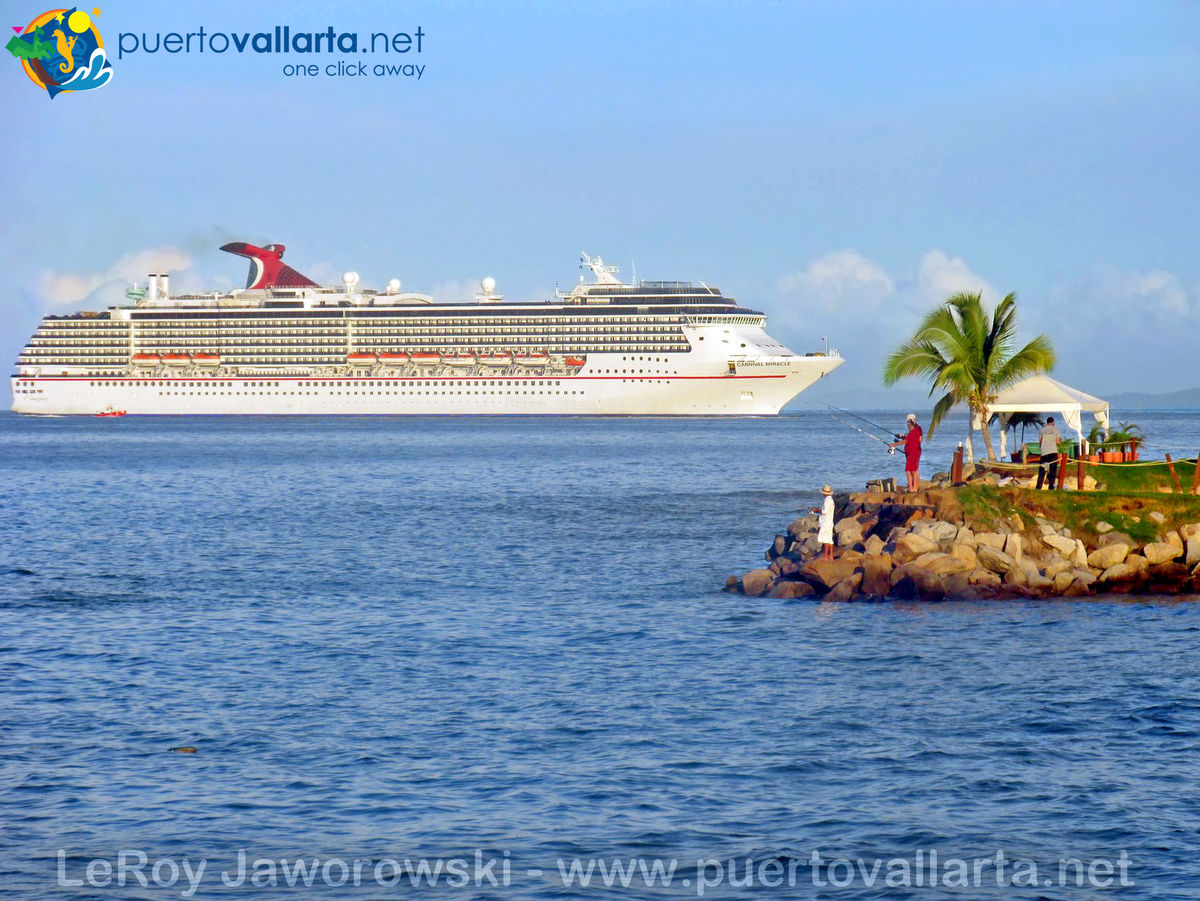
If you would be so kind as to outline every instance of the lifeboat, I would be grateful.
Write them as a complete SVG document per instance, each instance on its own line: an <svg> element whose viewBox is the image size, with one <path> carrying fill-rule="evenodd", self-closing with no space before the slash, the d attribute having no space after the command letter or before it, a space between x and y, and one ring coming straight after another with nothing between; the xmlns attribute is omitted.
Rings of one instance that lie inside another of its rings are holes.
<svg viewBox="0 0 1200 901"><path fill-rule="evenodd" d="M134 353L131 357L131 363L137 366L153 367L159 364L161 360L160 355L156 353Z"/></svg>
<svg viewBox="0 0 1200 901"><path fill-rule="evenodd" d="M447 366L461 367L470 367L475 365L476 359L475 355L470 353L458 353L448 355L442 360Z"/></svg>
<svg viewBox="0 0 1200 901"><path fill-rule="evenodd" d="M431 366L440 364L442 358L440 354L435 352L415 352L411 354L411 361L418 366Z"/></svg>
<svg viewBox="0 0 1200 901"><path fill-rule="evenodd" d="M100 417L120 417L126 415L126 410L117 410L109 406L106 409L96 413L95 416Z"/></svg>
<svg viewBox="0 0 1200 901"><path fill-rule="evenodd" d="M518 366L535 367L542 367L548 365L549 361L549 355L543 352L534 352L532 353L518 353L513 356L513 360Z"/></svg>
<svg viewBox="0 0 1200 901"><path fill-rule="evenodd" d="M567 367L576 368L584 366L587 361L583 358L571 356L567 356L565 359L565 364Z"/></svg>
<svg viewBox="0 0 1200 901"><path fill-rule="evenodd" d="M374 353L354 352L347 354L347 363L353 366L372 366L376 361L376 356Z"/></svg>
<svg viewBox="0 0 1200 901"><path fill-rule="evenodd" d="M402 352L382 352L378 354L378 361L385 365L394 366L403 365L409 362L410 357L408 353Z"/></svg>
<svg viewBox="0 0 1200 901"><path fill-rule="evenodd" d="M170 366L182 367L190 364L191 360L190 356L185 353L163 353L160 358L164 364Z"/></svg>
<svg viewBox="0 0 1200 901"><path fill-rule="evenodd" d="M221 362L221 358L220 354L214 353L198 353L191 354L192 361L201 366L207 366L212 367L219 366Z"/></svg>
<svg viewBox="0 0 1200 901"><path fill-rule="evenodd" d="M479 365L491 367L508 367L512 361L511 355L504 353L485 353L478 356Z"/></svg>

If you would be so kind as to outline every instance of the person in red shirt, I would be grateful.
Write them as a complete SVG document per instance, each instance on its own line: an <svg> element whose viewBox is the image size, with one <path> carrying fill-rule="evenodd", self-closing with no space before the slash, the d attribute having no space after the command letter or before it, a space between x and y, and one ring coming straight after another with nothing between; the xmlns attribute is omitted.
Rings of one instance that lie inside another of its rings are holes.
<svg viewBox="0 0 1200 901"><path fill-rule="evenodd" d="M907 490L911 493L919 492L919 466L923 436L923 432L914 413L909 413L906 418L908 430L904 437L889 445L893 448L903 446L905 457L905 473L907 481Z"/></svg>

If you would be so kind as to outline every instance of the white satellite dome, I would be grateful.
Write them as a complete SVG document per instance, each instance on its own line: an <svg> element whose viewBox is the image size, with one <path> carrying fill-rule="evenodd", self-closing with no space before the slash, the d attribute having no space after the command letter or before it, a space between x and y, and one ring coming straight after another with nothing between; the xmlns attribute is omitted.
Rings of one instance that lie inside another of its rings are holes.
<svg viewBox="0 0 1200 901"><path fill-rule="evenodd" d="M388 294L395 294L400 292L402 286L401 281L397 278L392 278L387 282L386 289Z"/></svg>
<svg viewBox="0 0 1200 901"><path fill-rule="evenodd" d="M359 281L359 274L354 271L343 272L342 279L343 284L348 288L357 285Z"/></svg>
<svg viewBox="0 0 1200 901"><path fill-rule="evenodd" d="M492 277L488 276L481 280L481 287L484 293L489 294L494 293L496 286L496 280Z"/></svg>

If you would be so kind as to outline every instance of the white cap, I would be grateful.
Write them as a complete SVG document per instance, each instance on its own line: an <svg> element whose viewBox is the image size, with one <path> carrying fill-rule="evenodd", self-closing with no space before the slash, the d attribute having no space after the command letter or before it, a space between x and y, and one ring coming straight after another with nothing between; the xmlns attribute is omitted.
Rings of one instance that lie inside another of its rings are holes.
<svg viewBox="0 0 1200 901"><path fill-rule="evenodd" d="M917 417L915 413L909 413L906 417L906 421L916 421Z"/></svg>

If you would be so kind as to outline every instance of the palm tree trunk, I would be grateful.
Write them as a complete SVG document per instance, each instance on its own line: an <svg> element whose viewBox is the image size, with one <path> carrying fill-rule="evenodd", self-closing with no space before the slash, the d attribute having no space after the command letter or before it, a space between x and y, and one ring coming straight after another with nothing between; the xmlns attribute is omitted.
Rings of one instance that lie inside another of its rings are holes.
<svg viewBox="0 0 1200 901"><path fill-rule="evenodd" d="M996 457L991 438L987 420L988 411L982 408L979 412L981 425L981 429L989 462L996 462Z"/></svg>

